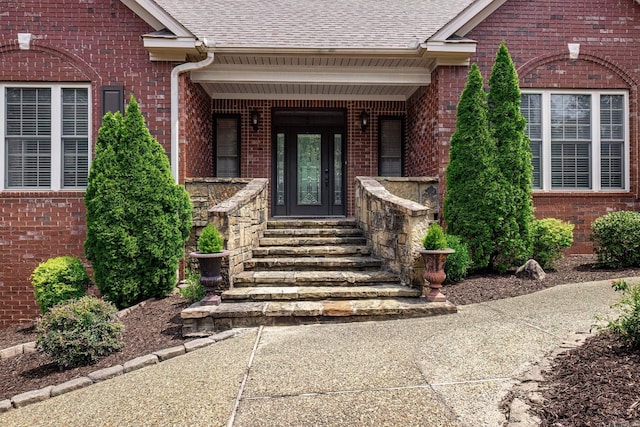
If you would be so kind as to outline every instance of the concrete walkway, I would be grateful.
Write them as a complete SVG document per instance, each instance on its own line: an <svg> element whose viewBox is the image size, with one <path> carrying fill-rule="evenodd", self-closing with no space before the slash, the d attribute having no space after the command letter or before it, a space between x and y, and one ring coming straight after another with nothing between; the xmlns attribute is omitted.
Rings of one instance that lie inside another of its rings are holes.
<svg viewBox="0 0 640 427"><path fill-rule="evenodd" d="M596 314L608 313L611 304L619 299L607 281L560 286L522 297L460 307L458 314L428 318L378 322L281 327L241 330L236 337L164 362L54 398L0 415L0 426L362 426L500 426L504 420L497 405L520 375L574 332L588 332Z"/></svg>

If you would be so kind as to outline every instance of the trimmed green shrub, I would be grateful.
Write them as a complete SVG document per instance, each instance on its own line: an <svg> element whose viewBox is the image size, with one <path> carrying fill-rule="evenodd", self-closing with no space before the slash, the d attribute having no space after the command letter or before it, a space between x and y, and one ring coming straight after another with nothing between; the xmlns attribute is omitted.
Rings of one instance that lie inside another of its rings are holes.
<svg viewBox="0 0 640 427"><path fill-rule="evenodd" d="M430 225L422 241L424 249L431 250L439 250L447 248L447 242L443 231L439 224L433 221Z"/></svg>
<svg viewBox="0 0 640 427"><path fill-rule="evenodd" d="M446 189L443 210L448 232L462 238L468 243L474 269L480 269L489 266L491 258L495 252L496 233L500 230L499 226L508 213L508 202L502 189L505 184L496 164L496 148L488 127L486 94L483 89L483 78L476 64L472 64L466 85L457 107L456 130L452 136L450 144L450 161L446 171Z"/></svg>
<svg viewBox="0 0 640 427"><path fill-rule="evenodd" d="M199 252L204 253L218 253L222 251L224 242L217 229L214 224L210 223L204 227L201 235L198 240L197 247Z"/></svg>
<svg viewBox="0 0 640 427"><path fill-rule="evenodd" d="M599 263L606 267L615 268L620 268L636 266L640 266L640 213L632 211L620 211L610 213L595 220L591 226L592 231L590 239L594 244L594 251L598 258Z"/></svg>
<svg viewBox="0 0 640 427"><path fill-rule="evenodd" d="M467 244L464 242L457 236L445 234L447 245L446 246L456 251L453 253L448 255L445 263L446 283L454 283L458 282L467 276L467 273L471 263L471 260Z"/></svg>
<svg viewBox="0 0 640 427"><path fill-rule="evenodd" d="M105 297L121 309L151 297L164 297L174 290L177 280L176 273L192 223L192 209L189 195L183 187L176 184L172 175L168 159L161 145L150 135L136 101L132 96L124 117L119 112L106 114L99 132L96 144L96 154L91 167L85 199L87 211L87 238L85 244L85 252L93 267L95 283Z"/></svg>
<svg viewBox="0 0 640 427"><path fill-rule="evenodd" d="M544 218L546 219L534 220L532 229L534 242L533 245L533 257L540 265L544 269L552 269L555 262L563 257L562 250L571 247L573 240L573 233L574 225L568 222L553 218Z"/></svg>
<svg viewBox="0 0 640 427"><path fill-rule="evenodd" d="M517 72L504 41L499 47L488 83L489 91L487 96L489 129L495 142L497 151L496 162L499 173L505 178L501 188L507 202L504 208L505 215L501 218L496 218L494 233L495 247L491 263L498 271L504 271L509 267L522 264L531 256L533 240L531 230L533 221L532 174L532 158L530 141L525 132L526 120L520 111L521 97Z"/></svg>
<svg viewBox="0 0 640 427"><path fill-rule="evenodd" d="M48 355L62 368L67 368L95 363L102 357L120 349L122 345L121 336L124 327L121 322L115 320L116 308L111 303L89 296L85 296L77 300L69 301L54 307L45 315L36 327L37 336L36 345L37 350Z"/></svg>
<svg viewBox="0 0 640 427"><path fill-rule="evenodd" d="M189 269L183 285L179 290L180 295L188 301L193 303L201 300L205 297L206 293L205 289L200 282L200 276Z"/></svg>
<svg viewBox="0 0 640 427"><path fill-rule="evenodd" d="M82 297L85 293L88 287L90 280L88 275L81 260L75 257L65 256L50 259L38 265L30 277L34 290L35 299L42 313L47 313L51 307L64 301L71 299L76 299Z"/></svg>
<svg viewBox="0 0 640 427"><path fill-rule="evenodd" d="M617 291L621 291L623 295L621 300L612 307L619 311L619 316L614 320L609 320L606 325L606 328L619 335L625 340L635 347L640 348L640 284L632 285L623 280L617 280L612 282L612 287Z"/></svg>

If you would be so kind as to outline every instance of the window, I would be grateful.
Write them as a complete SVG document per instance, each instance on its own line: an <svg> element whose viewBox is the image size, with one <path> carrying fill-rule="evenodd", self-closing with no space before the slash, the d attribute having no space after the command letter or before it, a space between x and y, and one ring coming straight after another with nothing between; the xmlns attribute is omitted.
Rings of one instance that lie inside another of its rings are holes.
<svg viewBox="0 0 640 427"><path fill-rule="evenodd" d="M588 92L523 91L521 110L527 121L526 132L531 142L533 170L533 184L535 189L552 190L588 190L597 191L628 190L628 169L626 163L628 158L627 107L627 93L610 91Z"/></svg>
<svg viewBox="0 0 640 427"><path fill-rule="evenodd" d="M399 117L379 117L379 175L387 177L397 177L402 176L403 166L402 168L403 140L404 135L403 128L403 119Z"/></svg>
<svg viewBox="0 0 640 427"><path fill-rule="evenodd" d="M43 189L80 188L86 187L89 164L89 87L67 87L63 85L18 87L0 85L0 91L3 95L4 101L0 106L0 117L3 117L4 126L0 128L0 136L4 142L1 146L0 151L4 160L4 173L0 175L0 188L11 189Z"/></svg>
<svg viewBox="0 0 640 427"><path fill-rule="evenodd" d="M240 117L235 116L216 116L215 123L216 151L216 173L218 177L240 177Z"/></svg>

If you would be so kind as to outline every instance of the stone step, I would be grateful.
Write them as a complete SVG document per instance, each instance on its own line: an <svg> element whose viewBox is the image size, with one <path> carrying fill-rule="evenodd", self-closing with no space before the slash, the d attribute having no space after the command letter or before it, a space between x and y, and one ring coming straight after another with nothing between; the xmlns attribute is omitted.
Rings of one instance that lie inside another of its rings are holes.
<svg viewBox="0 0 640 427"><path fill-rule="evenodd" d="M253 258L282 256L293 257L331 257L361 255L371 255L371 248L361 245L329 246L314 246L274 246L254 248L252 251Z"/></svg>
<svg viewBox="0 0 640 427"><path fill-rule="evenodd" d="M301 301L320 300L355 299L378 298L418 297L422 294L419 290L395 284L384 284L386 285L364 286L342 286L338 287L334 286L287 286L275 287L271 286L265 287L243 287L231 289L222 293L221 297L223 301L240 301L295 300Z"/></svg>
<svg viewBox="0 0 640 427"><path fill-rule="evenodd" d="M244 270L264 271L281 270L289 271L312 270L341 270L350 269L362 271L363 270L380 270L382 266L381 260L366 256L360 257L352 256L350 257L301 257L297 258L293 257L272 258L253 258L244 262Z"/></svg>
<svg viewBox="0 0 640 427"><path fill-rule="evenodd" d="M272 219L267 222L267 229L273 229L312 228L357 228L357 221L353 218L288 218L286 219Z"/></svg>
<svg viewBox="0 0 640 427"><path fill-rule="evenodd" d="M203 305L196 303L181 312L184 336L206 336L218 331L242 327L253 327L263 325L293 325L326 322L338 322L384 320L421 317L454 313L458 310L450 302L427 302L420 298L394 298L388 299L327 300L317 301L263 301L241 302L224 302L219 305Z"/></svg>
<svg viewBox="0 0 640 427"><path fill-rule="evenodd" d="M296 237L363 237L363 233L360 229L354 228L291 228L293 229L284 228L282 229L266 229L263 234L263 237L285 237L289 238Z"/></svg>
<svg viewBox="0 0 640 427"><path fill-rule="evenodd" d="M397 275L393 273L384 271L245 271L234 276L234 287L241 287L258 286L262 287L275 286L361 286L381 284L398 283L399 279Z"/></svg>
<svg viewBox="0 0 640 427"><path fill-rule="evenodd" d="M260 247L277 246L319 246L342 245L366 245L366 240L363 236L339 237L299 237L301 236L291 237L282 236L280 237L264 237L259 239L259 243Z"/></svg>

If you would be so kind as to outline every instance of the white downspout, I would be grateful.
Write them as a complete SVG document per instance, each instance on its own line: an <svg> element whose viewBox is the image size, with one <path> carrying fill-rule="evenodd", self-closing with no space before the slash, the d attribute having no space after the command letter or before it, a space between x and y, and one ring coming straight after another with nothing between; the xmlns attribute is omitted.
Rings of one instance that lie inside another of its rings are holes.
<svg viewBox="0 0 640 427"><path fill-rule="evenodd" d="M186 63L178 65L172 69L171 76L171 158L170 156L172 174L176 183L179 181L179 75L184 72L203 68L212 64L214 60L214 52L207 52L207 58L201 61L193 63Z"/></svg>

